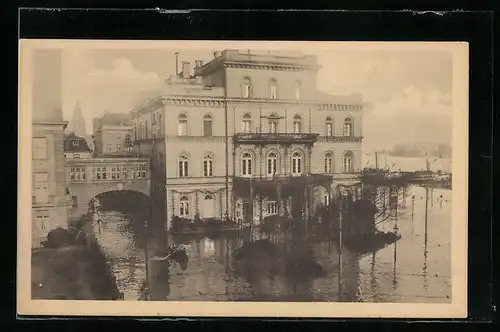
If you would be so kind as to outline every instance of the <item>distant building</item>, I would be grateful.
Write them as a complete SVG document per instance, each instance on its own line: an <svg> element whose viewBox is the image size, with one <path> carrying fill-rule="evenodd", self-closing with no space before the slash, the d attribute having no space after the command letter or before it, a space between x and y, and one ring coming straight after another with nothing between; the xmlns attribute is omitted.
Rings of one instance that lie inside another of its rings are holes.
<svg viewBox="0 0 500 332"><path fill-rule="evenodd" d="M71 206L71 200L66 194L64 147L64 129L67 123L63 121L61 105L61 51L53 49L35 50L34 59L32 126L32 177L32 246L37 247L45 240L49 231L59 226L67 226L68 210Z"/></svg>
<svg viewBox="0 0 500 332"><path fill-rule="evenodd" d="M92 152L85 139L85 138L77 136L73 133L69 133L71 134L65 136L64 141L64 155L66 159L83 159L92 157L91 152Z"/></svg>
<svg viewBox="0 0 500 332"><path fill-rule="evenodd" d="M94 148L92 139L92 135L87 134L86 127L81 108L79 101L77 101L73 114L72 118L67 127L65 131L66 135L73 133L77 136L84 138L86 142L88 147L93 151Z"/></svg>
<svg viewBox="0 0 500 332"><path fill-rule="evenodd" d="M129 146L130 146L133 132L132 120L129 114L113 113L106 112L101 118L94 119L93 137L94 147L94 155L100 155L115 154L119 152L127 151Z"/></svg>

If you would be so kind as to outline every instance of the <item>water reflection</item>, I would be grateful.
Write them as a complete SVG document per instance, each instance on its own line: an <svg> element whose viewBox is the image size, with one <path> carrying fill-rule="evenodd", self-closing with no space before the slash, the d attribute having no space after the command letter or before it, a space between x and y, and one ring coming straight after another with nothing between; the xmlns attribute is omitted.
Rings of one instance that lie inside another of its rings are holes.
<svg viewBox="0 0 500 332"><path fill-rule="evenodd" d="M376 252L360 255L339 246L338 242L310 235L306 238L284 232L269 234L260 233L258 229L242 231L211 237L168 236L155 230L148 240L148 249L150 256L165 251L167 244L189 244L187 267L162 261L149 260L149 300L217 301L323 301L404 302L445 302L450 300L451 294L450 229L451 191L435 190L436 204L429 204L427 215L425 211L425 189L415 187L408 190L406 198L415 195L416 199L400 205L397 216L377 225L380 231L396 230L402 236L401 240ZM133 220L132 216L113 212L105 212L98 238L108 256L119 287L126 300L144 299L145 261L144 242L139 221ZM254 249L250 250L244 265L237 257L240 248L250 248L253 240Z"/></svg>

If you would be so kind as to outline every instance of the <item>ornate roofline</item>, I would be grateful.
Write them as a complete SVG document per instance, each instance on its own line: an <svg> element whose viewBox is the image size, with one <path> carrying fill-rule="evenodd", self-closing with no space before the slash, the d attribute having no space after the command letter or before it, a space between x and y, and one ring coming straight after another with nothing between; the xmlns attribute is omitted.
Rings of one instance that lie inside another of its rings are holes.
<svg viewBox="0 0 500 332"><path fill-rule="evenodd" d="M240 104L245 103L280 105L281 104L300 104L307 105L316 111L362 111L363 106L358 103L346 104L348 103L327 103L315 101L280 100L240 98L224 98L196 96L159 96L142 105L142 108L137 108L131 111L132 119L139 113L146 113L154 110L163 105L183 106L221 108L225 107L226 103L236 103Z"/></svg>
<svg viewBox="0 0 500 332"><path fill-rule="evenodd" d="M287 71L315 70L317 70L321 67L318 65L306 65L294 64L296 65L288 64L255 63L245 62L241 62L225 61L222 65L226 68L254 69L264 70Z"/></svg>

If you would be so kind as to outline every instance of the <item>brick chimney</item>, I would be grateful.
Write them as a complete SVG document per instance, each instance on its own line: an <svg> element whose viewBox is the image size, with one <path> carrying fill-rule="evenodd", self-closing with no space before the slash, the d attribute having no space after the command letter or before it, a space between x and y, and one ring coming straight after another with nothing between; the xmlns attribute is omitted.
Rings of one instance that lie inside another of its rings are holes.
<svg viewBox="0 0 500 332"><path fill-rule="evenodd" d="M184 61L182 65L183 67L182 72L183 78L190 78L191 74L191 63L187 61Z"/></svg>

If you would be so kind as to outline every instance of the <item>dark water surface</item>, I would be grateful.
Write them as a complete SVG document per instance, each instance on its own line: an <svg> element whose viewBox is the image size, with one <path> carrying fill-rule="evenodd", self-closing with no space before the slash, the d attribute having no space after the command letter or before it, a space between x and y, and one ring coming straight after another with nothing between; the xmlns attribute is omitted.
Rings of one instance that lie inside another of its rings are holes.
<svg viewBox="0 0 500 332"><path fill-rule="evenodd" d="M235 263L233 253L247 241L266 239L278 244L279 248L289 248L291 240L283 234L265 235L256 230L223 235L215 238L203 237L196 238L165 235L160 231L150 229L148 233L148 257L165 251L166 243L183 243L191 245L188 252L189 260L186 270L182 270L177 263L166 268L164 263L152 261L149 265L151 300L219 301L308 301L409 302L451 302L451 261L450 250L451 228L451 190L435 189L429 197L427 220L427 234L425 224L425 188L411 187L406 202L398 211L397 228L402 237L398 242L373 253L359 255L344 249L339 261L338 242L309 238L305 240L311 246L314 259L325 271L321 277L296 279L281 273L269 273L270 258L264 254L257 261L251 273ZM132 217L118 212L104 212L100 231L96 235L108 258L120 290L128 301L138 300L141 294L141 285L146 278L144 240L144 230L141 223L133 222ZM394 218L378 225L380 230L393 231L395 224ZM412 221L411 194L415 194L414 216Z"/></svg>

